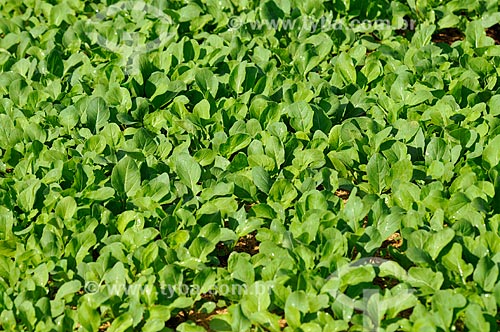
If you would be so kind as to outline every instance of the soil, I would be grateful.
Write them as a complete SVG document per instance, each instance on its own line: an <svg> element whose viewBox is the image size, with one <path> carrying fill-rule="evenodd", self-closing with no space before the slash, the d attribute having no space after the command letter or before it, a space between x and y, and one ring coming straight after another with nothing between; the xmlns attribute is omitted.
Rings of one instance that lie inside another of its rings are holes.
<svg viewBox="0 0 500 332"><path fill-rule="evenodd" d="M214 331L210 327L210 323L211 319L217 315L222 315L228 313L227 308L216 308L213 312L209 313L196 312L192 310L186 313L181 311L178 315L172 318L167 324L167 326L174 329L183 322L190 321L194 322L195 324L204 328L209 332Z"/></svg>
<svg viewBox="0 0 500 332"><path fill-rule="evenodd" d="M459 30L455 28L447 28L438 31L433 35L432 40L435 43L445 43L449 45L453 44L456 41L465 39L463 33Z"/></svg>
<svg viewBox="0 0 500 332"><path fill-rule="evenodd" d="M234 248L233 251L238 252L245 252L251 255L252 256L258 253L259 251L259 242L255 239L256 232L253 232L239 239Z"/></svg>
<svg viewBox="0 0 500 332"><path fill-rule="evenodd" d="M220 241L216 246L216 250L218 254L218 258L220 263L219 266L222 267L227 267L227 261L231 252L245 252L253 256L259 252L259 242L255 239L256 231L240 238L232 249Z"/></svg>
<svg viewBox="0 0 500 332"><path fill-rule="evenodd" d="M456 41L464 39L464 34L459 30L455 28L447 28L438 31L433 35L432 40L435 43L445 43L450 45ZM498 23L486 29L486 35L494 40L496 45L500 45L500 25Z"/></svg>
<svg viewBox="0 0 500 332"><path fill-rule="evenodd" d="M111 324L109 321L103 324L99 327L99 331L106 331L111 325Z"/></svg>
<svg viewBox="0 0 500 332"><path fill-rule="evenodd" d="M339 189L337 191L336 189L335 195L343 200L344 204L347 203L348 197L349 199L350 192L345 190Z"/></svg>
<svg viewBox="0 0 500 332"><path fill-rule="evenodd" d="M500 23L499 25L498 23L487 29L486 30L486 35L491 38L494 39L496 45L500 45Z"/></svg>

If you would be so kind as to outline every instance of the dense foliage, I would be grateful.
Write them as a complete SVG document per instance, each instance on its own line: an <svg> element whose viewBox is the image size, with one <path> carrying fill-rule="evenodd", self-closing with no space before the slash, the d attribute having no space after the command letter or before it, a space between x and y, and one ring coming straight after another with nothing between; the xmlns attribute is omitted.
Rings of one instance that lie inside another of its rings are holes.
<svg viewBox="0 0 500 332"><path fill-rule="evenodd" d="M380 331L493 331L498 328L500 297L500 49L497 32L500 13L498 1L280 0L214 0L129 2L78 0L2 0L0 8L0 329L11 331L205 331L208 327L217 331L366 331L378 326Z"/></svg>

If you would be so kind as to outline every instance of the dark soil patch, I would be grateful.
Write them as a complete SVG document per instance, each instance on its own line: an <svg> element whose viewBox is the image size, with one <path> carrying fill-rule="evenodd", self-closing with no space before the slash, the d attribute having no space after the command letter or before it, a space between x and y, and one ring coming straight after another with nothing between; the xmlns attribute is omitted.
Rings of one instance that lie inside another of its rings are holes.
<svg viewBox="0 0 500 332"><path fill-rule="evenodd" d="M449 45L453 44L456 41L465 39L463 33L459 30L455 28L446 28L438 31L432 36L432 41L435 43L445 43Z"/></svg>
<svg viewBox="0 0 500 332"><path fill-rule="evenodd" d="M401 233L396 232L387 238L382 244L381 249L385 249L389 247L390 246L397 248L399 248L402 246L403 242L403 240L400 234Z"/></svg>
<svg viewBox="0 0 500 332"><path fill-rule="evenodd" d="M382 277L375 277L373 280L373 284L378 286L382 289L390 289L394 287L400 283L398 280L392 278Z"/></svg>
<svg viewBox="0 0 500 332"><path fill-rule="evenodd" d="M410 308L405 310L404 310L400 312L399 312L397 316L403 318L409 319L412 313L414 308Z"/></svg>
<svg viewBox="0 0 500 332"><path fill-rule="evenodd" d="M350 195L350 192L345 190L339 189L337 191L336 189L335 196L336 196L342 199L344 203L346 203Z"/></svg>
<svg viewBox="0 0 500 332"><path fill-rule="evenodd" d="M233 249L233 251L238 252L244 252L249 254L252 256L258 253L259 251L259 242L255 239L256 232L253 232L241 238L240 238Z"/></svg>
<svg viewBox="0 0 500 332"><path fill-rule="evenodd" d="M498 23L487 29L486 30L486 35L491 38L494 39L496 45L500 45L500 23L499 25Z"/></svg>
<svg viewBox="0 0 500 332"><path fill-rule="evenodd" d="M212 313L206 313L198 312L191 310L188 312L181 311L181 312L167 322L166 326L170 328L175 329L181 324L185 322L190 321L194 322L195 324L204 328L209 332L215 331L210 328L210 322L215 316L227 314L228 312L227 308L216 308ZM287 321L283 318L279 318L279 325L282 331L287 325Z"/></svg>
<svg viewBox="0 0 500 332"><path fill-rule="evenodd" d="M209 332L214 331L210 327L210 322L213 317L217 315L227 314L227 308L216 308L213 312L209 313L196 312L192 310L188 312L183 311L179 312L176 316L172 318L167 322L166 326L170 328L175 329L181 324L185 322L190 321L194 322L195 324L204 328Z"/></svg>
<svg viewBox="0 0 500 332"><path fill-rule="evenodd" d="M256 231L240 238L233 248L221 242L219 242L216 246L217 257L220 263L219 266L222 267L227 267L227 263L229 256L232 252L239 252L243 253L244 252L249 254L252 256L259 252L259 242L255 239Z"/></svg>

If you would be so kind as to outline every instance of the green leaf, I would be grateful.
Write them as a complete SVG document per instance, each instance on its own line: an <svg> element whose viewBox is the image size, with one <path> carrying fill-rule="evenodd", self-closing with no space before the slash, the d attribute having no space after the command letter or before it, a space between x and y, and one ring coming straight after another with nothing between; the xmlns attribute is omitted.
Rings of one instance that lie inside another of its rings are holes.
<svg viewBox="0 0 500 332"><path fill-rule="evenodd" d="M208 92L213 98L215 98L217 94L218 88L218 81L214 74L209 70L205 68L198 70L195 76L196 83L204 93Z"/></svg>
<svg viewBox="0 0 500 332"><path fill-rule="evenodd" d="M267 194L269 191L271 187L271 182L270 177L268 173L263 167L259 166L256 166L252 168L252 176L254 184L256 185L258 189Z"/></svg>
<svg viewBox="0 0 500 332"><path fill-rule="evenodd" d="M254 318L254 314L258 312L266 312L266 311L271 303L271 300L269 294L268 287L265 283L261 281L256 282L251 284L247 289L241 301L241 308L246 317L250 318Z"/></svg>
<svg viewBox="0 0 500 332"><path fill-rule="evenodd" d="M92 200L99 201L104 201L114 197L115 193L114 189L110 187L104 187L98 189L94 191L86 192L85 197Z"/></svg>
<svg viewBox="0 0 500 332"><path fill-rule="evenodd" d="M247 134L239 133L229 137L227 141L220 146L220 153L227 158L234 154L236 152L243 149L249 145L251 141L251 137Z"/></svg>
<svg viewBox="0 0 500 332"><path fill-rule="evenodd" d="M0 315L0 325L7 330L9 329L14 330L15 330L16 323L16 319L12 310L3 310L1 314Z"/></svg>
<svg viewBox="0 0 500 332"><path fill-rule="evenodd" d="M236 253L232 253L228 260L228 270L233 278L242 282L248 285L254 282L255 274L254 269L252 265L249 261L249 258L247 254Z"/></svg>
<svg viewBox="0 0 500 332"><path fill-rule="evenodd" d="M145 332L157 332L162 330L165 326L165 322L161 319L153 318L155 319L148 319L142 328L142 331Z"/></svg>
<svg viewBox="0 0 500 332"><path fill-rule="evenodd" d="M32 328L34 327L37 320L35 308L31 302L22 302L18 308L20 317L23 322L28 326Z"/></svg>
<svg viewBox="0 0 500 332"><path fill-rule="evenodd" d="M439 272L434 272L429 268L411 267L408 273L408 283L413 287L419 288L420 292L425 295L428 294L432 294L436 291L440 289L444 281L443 273Z"/></svg>
<svg viewBox="0 0 500 332"><path fill-rule="evenodd" d="M110 332L124 332L131 327L132 327L133 323L133 318L131 314L132 313L126 312L115 319L107 331Z"/></svg>
<svg viewBox="0 0 500 332"><path fill-rule="evenodd" d="M486 292L493 292L496 283L498 279L499 273L499 269L497 264L487 257L482 257L477 264L476 268L473 274L473 280Z"/></svg>
<svg viewBox="0 0 500 332"><path fill-rule="evenodd" d="M465 313L464 322L467 328L471 331L479 331L477 332L485 331L483 332L491 331L492 326L490 324L485 318L481 308L477 303L473 303L466 307Z"/></svg>
<svg viewBox="0 0 500 332"><path fill-rule="evenodd" d="M49 16L49 20L50 24L57 26L60 26L63 21L67 21L68 20L68 16L73 15L74 15L74 13L67 3L60 3L56 5L51 7Z"/></svg>
<svg viewBox="0 0 500 332"><path fill-rule="evenodd" d="M286 300L285 308L290 307L296 308L297 309L301 312L306 314L309 310L309 306L307 297L305 292L303 291L296 291L289 295L289 296Z"/></svg>
<svg viewBox="0 0 500 332"><path fill-rule="evenodd" d="M373 190L373 192L379 194L385 189L386 185L386 179L388 175L389 171L388 163L384 157L379 154L375 154L369 159L367 166L367 172L368 182Z"/></svg>
<svg viewBox="0 0 500 332"><path fill-rule="evenodd" d="M68 220L72 218L76 211L77 207L77 206L76 202L74 198L70 196L67 196L60 200L57 205L56 208L55 212L57 216L64 220Z"/></svg>
<svg viewBox="0 0 500 332"><path fill-rule="evenodd" d="M230 74L229 79L229 84L232 89L238 94L244 93L243 92L243 82L245 81L246 73L247 62L246 61L242 61L237 64L233 69Z"/></svg>
<svg viewBox="0 0 500 332"><path fill-rule="evenodd" d="M5 257L13 257L15 256L16 248L16 242L13 240L0 240L0 254Z"/></svg>
<svg viewBox="0 0 500 332"><path fill-rule="evenodd" d="M313 125L314 112L308 104L304 101L300 101L292 104L288 108L288 115L290 118L290 124L295 130L305 132L309 132Z"/></svg>
<svg viewBox="0 0 500 332"><path fill-rule="evenodd" d="M347 52L342 52L337 58L336 67L339 71L345 83L350 84L356 84L357 75L356 74L356 70L353 63L352 59Z"/></svg>
<svg viewBox="0 0 500 332"><path fill-rule="evenodd" d="M455 232L451 228L447 228L432 234L427 240L424 246L424 248L429 254L432 259L435 260L443 249L452 241L455 236Z"/></svg>
<svg viewBox="0 0 500 332"><path fill-rule="evenodd" d="M487 146L484 148L483 153L482 155L484 160L489 164L490 168L494 168L496 166L500 163L500 149L498 148L500 143L500 135L498 135L488 142Z"/></svg>
<svg viewBox="0 0 500 332"><path fill-rule="evenodd" d="M83 298L83 302L81 300L77 309L78 317L79 322L85 330L90 332L97 331L101 323L101 319L100 315L97 310L97 309L91 306L91 302L89 296L92 294L88 294Z"/></svg>
<svg viewBox="0 0 500 332"><path fill-rule="evenodd" d="M65 283L59 288L55 296L55 300L66 298L71 299L81 288L81 282L77 280L73 280Z"/></svg>
<svg viewBox="0 0 500 332"><path fill-rule="evenodd" d="M215 244L209 240L203 237L198 237L194 239L189 248L189 251L192 256L197 258L202 262L206 260L207 255L209 255L215 248Z"/></svg>
<svg viewBox="0 0 500 332"><path fill-rule="evenodd" d="M29 184L27 188L23 190L18 194L18 198L17 198L19 206L22 210L26 212L30 212L32 210L36 200L38 191L41 187L41 182L37 180L32 180L34 181L29 181Z"/></svg>
<svg viewBox="0 0 500 332"><path fill-rule="evenodd" d="M201 166L197 163L195 159L188 154L183 153L175 156L175 168L176 172L180 179L183 183L194 191L197 183L200 179L201 175Z"/></svg>
<svg viewBox="0 0 500 332"><path fill-rule="evenodd" d="M476 48L493 45L494 42L491 38L487 38L486 35L485 30L480 20L475 20L477 21L468 22L465 32L465 37L466 41L472 45L472 47Z"/></svg>
<svg viewBox="0 0 500 332"><path fill-rule="evenodd" d="M462 247L459 243L454 243L450 251L443 257L442 262L445 267L452 272L458 275L462 281L465 283L466 278L471 275L474 269L472 265L465 262L462 257Z"/></svg>
<svg viewBox="0 0 500 332"><path fill-rule="evenodd" d="M60 53L58 49L54 48L49 54L46 59L47 63L47 68L51 74L52 74L58 77L62 77L64 72L64 66L62 58Z"/></svg>
<svg viewBox="0 0 500 332"><path fill-rule="evenodd" d="M462 308L466 305L467 301L463 295L455 293L453 290L447 289L445 290L439 290L432 298L432 307L436 324L438 326L445 330L449 330L451 326L454 319L454 308Z"/></svg>
<svg viewBox="0 0 500 332"><path fill-rule="evenodd" d="M106 285L106 290L110 296L114 295L121 296L125 293L126 289L126 277L127 273L122 262L117 262L114 266L106 271L103 277Z"/></svg>
<svg viewBox="0 0 500 332"><path fill-rule="evenodd" d="M170 192L170 181L168 173L163 173L148 182L144 189L144 194L152 198L154 201L159 202Z"/></svg>
<svg viewBox="0 0 500 332"><path fill-rule="evenodd" d="M488 102L489 110L489 114L496 116L500 114L500 95L495 95L491 97L491 98Z"/></svg>
<svg viewBox="0 0 500 332"><path fill-rule="evenodd" d="M297 192L294 186L290 182L285 179L279 179L274 183L269 191L269 200L274 202L281 203L284 207L288 207L297 196Z"/></svg>
<svg viewBox="0 0 500 332"><path fill-rule="evenodd" d="M141 181L141 175L138 167L134 159L126 156L115 165L112 171L111 178L111 183L113 187L118 193L123 194L129 197L134 196L136 192L140 189Z"/></svg>
<svg viewBox="0 0 500 332"><path fill-rule="evenodd" d="M100 97L93 97L88 103L86 110L87 124L94 134L98 132L101 128L105 126L110 117L110 112L108 108L104 99Z"/></svg>

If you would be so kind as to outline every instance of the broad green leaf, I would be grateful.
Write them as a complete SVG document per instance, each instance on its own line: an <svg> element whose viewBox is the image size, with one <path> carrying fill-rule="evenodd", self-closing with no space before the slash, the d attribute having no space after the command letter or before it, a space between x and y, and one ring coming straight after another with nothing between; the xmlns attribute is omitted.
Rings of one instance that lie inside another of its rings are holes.
<svg viewBox="0 0 500 332"><path fill-rule="evenodd" d="M58 77L62 77L64 70L64 66L62 58L59 50L55 48L50 53L47 57L47 68L49 72Z"/></svg>
<svg viewBox="0 0 500 332"><path fill-rule="evenodd" d="M269 192L269 199L274 202L281 203L284 207L288 207L297 196L297 192L294 186L290 182L285 179L279 179L273 184Z"/></svg>
<svg viewBox="0 0 500 332"><path fill-rule="evenodd" d="M498 264L492 261L486 257L482 257L477 264L475 271L474 269L473 277L474 281L479 284L480 287L486 292L492 292L498 279L499 271Z"/></svg>
<svg viewBox="0 0 500 332"><path fill-rule="evenodd" d="M356 70L354 66L354 64L351 57L350 57L348 53L344 52L342 52L337 58L336 66L345 82L348 84L356 84L357 75L356 74Z"/></svg>
<svg viewBox="0 0 500 332"><path fill-rule="evenodd" d="M170 181L168 173L163 173L153 179L145 186L144 191L145 195L151 197L154 201L158 202L167 195L170 191Z"/></svg>
<svg viewBox="0 0 500 332"><path fill-rule="evenodd" d="M434 272L429 268L411 267L408 272L408 280L409 284L413 287L417 287L422 294L432 294L436 291L440 289L444 281L443 273L439 272Z"/></svg>
<svg viewBox="0 0 500 332"><path fill-rule="evenodd" d="M453 239L456 233L452 229L448 228L445 229L432 234L425 243L424 248L429 254L434 261L438 256L444 247L445 248Z"/></svg>
<svg viewBox="0 0 500 332"><path fill-rule="evenodd" d="M462 257L462 247L459 243L454 243L450 251L443 257L442 262L445 267L450 271L458 275L463 283L467 277L471 275L474 269L472 265L465 262Z"/></svg>
<svg viewBox="0 0 500 332"><path fill-rule="evenodd" d="M74 281L67 282L62 285L58 290L55 296L55 300L56 300L67 297L71 299L81 288L82 285L81 285L80 281L76 280L72 280Z"/></svg>
<svg viewBox="0 0 500 332"><path fill-rule="evenodd" d="M118 262L113 266L107 270L103 277L106 284L106 291L110 296L114 295L121 296L125 293L126 289L126 277L127 273L124 266L123 262Z"/></svg>
<svg viewBox="0 0 500 332"><path fill-rule="evenodd" d="M488 144L483 151L483 159L489 164L490 168L492 168L496 166L500 163L500 149L498 148L500 143L500 135L494 137Z"/></svg>
<svg viewBox="0 0 500 332"><path fill-rule="evenodd" d="M94 191L88 192L85 195L86 198L97 201L104 201L114 197L115 193L114 189L110 187L103 187Z"/></svg>
<svg viewBox="0 0 500 332"><path fill-rule="evenodd" d="M492 96L488 103L489 109L489 113L493 115L499 115L500 113L500 95L495 95L493 96Z"/></svg>
<svg viewBox="0 0 500 332"><path fill-rule="evenodd" d="M468 22L465 32L465 37L466 41L472 45L472 47L476 48L493 45L494 41L490 38L486 37L485 31L480 20L475 20L477 21Z"/></svg>
<svg viewBox="0 0 500 332"><path fill-rule="evenodd" d="M462 308L466 305L467 301L463 295L455 293L453 290L447 289L445 290L439 290L432 298L432 305L434 316L434 320L437 326L439 326L443 329L449 329L453 321L454 317L454 308Z"/></svg>
<svg viewBox="0 0 500 332"><path fill-rule="evenodd" d="M77 316L79 322L85 330L90 332L93 331L97 331L100 325L101 319L100 315L96 308L91 306L91 302L88 297L91 294L87 294L79 304L77 311L78 315Z"/></svg>
<svg viewBox="0 0 500 332"><path fill-rule="evenodd" d="M141 181L141 175L138 167L134 159L133 159L125 155L114 167L111 176L111 183L113 187L118 193L126 195L128 197L134 196L136 192L140 189Z"/></svg>
<svg viewBox="0 0 500 332"><path fill-rule="evenodd" d="M480 332L485 331L491 331L492 327L483 314L481 307L475 303L471 303L466 309L465 313L464 322L467 328L471 331L476 331Z"/></svg>
<svg viewBox="0 0 500 332"><path fill-rule="evenodd" d="M269 191L271 187L271 182L270 177L268 173L264 168L260 166L255 166L257 167L252 168L252 173L253 181L257 188L267 194Z"/></svg>
<svg viewBox="0 0 500 332"><path fill-rule="evenodd" d="M309 310L309 306L306 293L303 291L296 291L298 292L293 292L286 300L285 311L287 307L288 308L295 308L299 310L299 311L303 313L307 313Z"/></svg>
<svg viewBox="0 0 500 332"><path fill-rule="evenodd" d="M269 288L265 283L261 281L257 281L247 288L246 292L243 297L241 301L241 307L243 312L246 316L250 318L254 318L254 314L258 312L265 313L271 303Z"/></svg>
<svg viewBox="0 0 500 332"><path fill-rule="evenodd" d="M56 215L63 219L64 220L68 220L73 217L75 213L77 208L77 204L74 198L70 196L66 196L68 197L65 197L59 201L56 207Z"/></svg>
<svg viewBox="0 0 500 332"><path fill-rule="evenodd" d="M233 278L242 282L248 285L254 282L255 274L254 269L252 265L249 261L249 257L246 255L238 253L234 253L229 256L228 262L228 270Z"/></svg>
<svg viewBox="0 0 500 332"><path fill-rule="evenodd" d="M289 106L288 111L288 115L290 118L290 124L295 130L305 132L309 132L313 125L314 112L306 102L302 101L301 102L297 102Z"/></svg>
<svg viewBox="0 0 500 332"><path fill-rule="evenodd" d="M228 140L220 146L220 153L226 157L227 158L234 154L236 152L242 149L243 149L249 145L251 141L251 137L247 134L239 133L234 135L230 136Z"/></svg>
<svg viewBox="0 0 500 332"><path fill-rule="evenodd" d="M207 69L201 69L195 74L196 83L204 93L208 92L214 99L216 97L218 89L218 81L214 74L209 70Z"/></svg>
<svg viewBox="0 0 500 332"><path fill-rule="evenodd" d="M133 319L132 315L128 312L126 312L115 319L111 325L108 329L109 332L123 332L127 331L127 329L131 328L133 324Z"/></svg>
<svg viewBox="0 0 500 332"><path fill-rule="evenodd" d="M35 203L37 197L37 193L38 191L41 187L41 182L37 180L32 180L34 181L29 181L29 184L27 188L23 190L18 194L18 198L17 198L19 206L22 210L26 212L30 212L32 209Z"/></svg>
<svg viewBox="0 0 500 332"><path fill-rule="evenodd" d="M13 240L0 240L0 252L3 256L8 257L13 257L15 256L16 248L16 242Z"/></svg>
<svg viewBox="0 0 500 332"><path fill-rule="evenodd" d="M245 80L247 63L248 62L244 61L239 63L233 68L229 77L229 84L232 89L238 94L244 93L243 92L243 88L244 88L243 84Z"/></svg>
<svg viewBox="0 0 500 332"><path fill-rule="evenodd" d="M189 251L191 255L197 258L202 262L206 260L207 255L211 253L215 248L215 244L213 243L209 240L203 237L196 237L189 248Z"/></svg>
<svg viewBox="0 0 500 332"><path fill-rule="evenodd" d="M389 171L388 163L384 157L379 154L375 154L369 159L367 166L367 174L368 182L375 193L379 194L385 189L386 185L386 179L388 175Z"/></svg>
<svg viewBox="0 0 500 332"><path fill-rule="evenodd" d="M97 133L100 129L106 125L110 117L110 112L108 108L104 99L100 97L95 97L90 99L86 108L87 124L93 133Z"/></svg>
<svg viewBox="0 0 500 332"><path fill-rule="evenodd" d="M154 318L152 319L148 319L142 328L142 331L147 332L156 332L160 331L164 328L165 324L165 322L161 319Z"/></svg>
<svg viewBox="0 0 500 332"><path fill-rule="evenodd" d="M175 157L175 169L177 174L182 182L187 186L193 190L200 179L201 175L201 168L194 158L187 154L182 153Z"/></svg>

